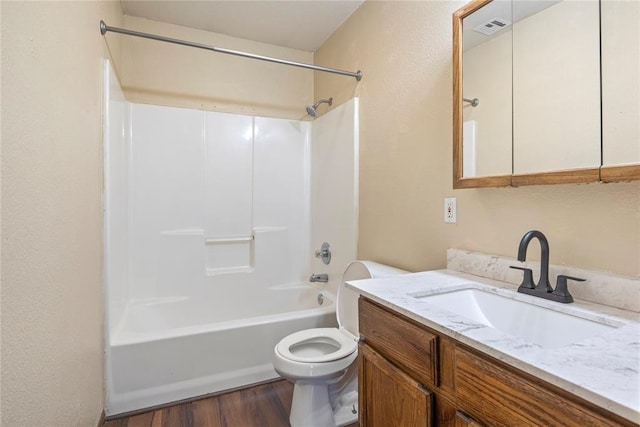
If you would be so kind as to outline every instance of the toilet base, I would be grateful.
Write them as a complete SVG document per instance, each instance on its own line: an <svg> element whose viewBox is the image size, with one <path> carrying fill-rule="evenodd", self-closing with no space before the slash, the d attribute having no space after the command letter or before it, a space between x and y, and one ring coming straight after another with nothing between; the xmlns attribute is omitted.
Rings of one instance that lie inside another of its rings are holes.
<svg viewBox="0 0 640 427"><path fill-rule="evenodd" d="M291 407L290 422L292 427L339 427L351 424L357 422L358 418L358 412L357 391L351 391L337 398L333 406L329 390L330 385L326 382L307 382L297 381L294 386L293 398Z"/></svg>
<svg viewBox="0 0 640 427"><path fill-rule="evenodd" d="M329 399L328 386L327 382L316 382L312 383L308 382L297 381L294 386L293 398L291 407L290 422L292 427L335 427L333 412Z"/></svg>

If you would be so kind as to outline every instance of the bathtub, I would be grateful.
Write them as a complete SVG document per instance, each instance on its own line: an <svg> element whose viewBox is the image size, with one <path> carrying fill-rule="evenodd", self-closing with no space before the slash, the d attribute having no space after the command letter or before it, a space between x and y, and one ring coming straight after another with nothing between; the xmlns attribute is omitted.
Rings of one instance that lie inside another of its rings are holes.
<svg viewBox="0 0 640 427"><path fill-rule="evenodd" d="M252 295L237 303L206 298L195 299L184 297L167 298L130 302L124 310L119 323L110 334L106 355L107 392L106 415L113 415L265 381L278 377L272 366L273 347L286 335L304 329L319 327L332 327L336 325L334 295L323 291L323 305L318 302L319 289L304 285L272 287L257 295Z"/></svg>

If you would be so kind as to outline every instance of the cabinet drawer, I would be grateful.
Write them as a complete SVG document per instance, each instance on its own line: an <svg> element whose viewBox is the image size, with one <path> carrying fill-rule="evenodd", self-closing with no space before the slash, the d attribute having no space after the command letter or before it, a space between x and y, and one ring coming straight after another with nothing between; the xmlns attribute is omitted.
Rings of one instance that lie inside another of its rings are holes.
<svg viewBox="0 0 640 427"><path fill-rule="evenodd" d="M554 426L611 426L628 425L622 420L619 424L610 417L606 417L575 401L567 394L559 394L498 364L458 347L455 352L455 385L459 404L466 410L468 410L490 425L503 426L523 425Z"/></svg>
<svg viewBox="0 0 640 427"><path fill-rule="evenodd" d="M359 303L359 324L360 336L366 343L392 362L409 372L416 379L425 385L438 386L438 337L409 320L392 313L381 307L361 297Z"/></svg>

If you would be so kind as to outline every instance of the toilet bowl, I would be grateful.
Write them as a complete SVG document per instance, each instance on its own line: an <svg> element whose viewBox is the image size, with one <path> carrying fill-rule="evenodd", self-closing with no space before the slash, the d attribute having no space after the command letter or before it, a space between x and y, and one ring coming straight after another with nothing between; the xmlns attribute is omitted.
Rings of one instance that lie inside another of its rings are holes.
<svg viewBox="0 0 640 427"><path fill-rule="evenodd" d="M357 357L358 329L358 314L357 307L358 293L346 288L345 281L392 276L407 273L406 271L369 261L356 261L348 264L338 288L336 303L336 312L338 328L319 328L304 330L291 334L281 340L275 347L273 365L278 374L294 382L294 390L290 416L291 427L330 427L343 426L357 421L357 368L355 362Z"/></svg>

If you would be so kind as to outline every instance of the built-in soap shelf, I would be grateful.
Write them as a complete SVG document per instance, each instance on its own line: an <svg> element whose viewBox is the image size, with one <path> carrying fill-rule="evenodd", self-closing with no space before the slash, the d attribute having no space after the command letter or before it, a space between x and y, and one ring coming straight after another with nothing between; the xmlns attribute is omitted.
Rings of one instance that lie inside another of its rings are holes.
<svg viewBox="0 0 640 427"><path fill-rule="evenodd" d="M210 276L239 273L252 273L258 269L264 272L265 268L273 272L276 276L288 271L289 249L289 229L285 227L253 227L251 234L236 236L218 236L204 237L206 274ZM269 279L270 275L266 275L265 280Z"/></svg>
<svg viewBox="0 0 640 427"><path fill-rule="evenodd" d="M234 243L249 242L254 240L254 235L249 235L251 236L228 237L205 238L205 245L214 244L230 243Z"/></svg>
<svg viewBox="0 0 640 427"><path fill-rule="evenodd" d="M287 282L291 281L290 272L290 231L288 227L255 227L245 235L237 235L221 236L209 235L207 238L205 229L177 229L165 230L160 233L163 238L163 243L159 250L161 255L158 261L159 265L168 267L172 272L175 268L184 269L193 272L202 271L204 262L204 271L207 276L242 273L252 273L259 270L266 274L265 279L277 284L278 279Z"/></svg>
<svg viewBox="0 0 640 427"><path fill-rule="evenodd" d="M207 268L206 272L207 276L214 276L227 274L246 273L251 273L255 271L254 267L248 266L237 266L239 267L216 268Z"/></svg>
<svg viewBox="0 0 640 427"><path fill-rule="evenodd" d="M239 236L204 237L206 265L206 272L208 276L223 274L244 273L249 273L254 271L253 254L254 251L253 244L255 237L253 233L251 235Z"/></svg>

